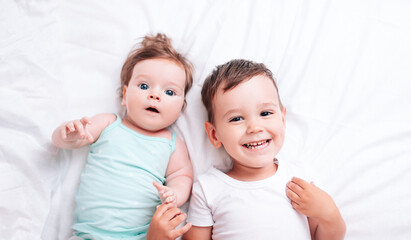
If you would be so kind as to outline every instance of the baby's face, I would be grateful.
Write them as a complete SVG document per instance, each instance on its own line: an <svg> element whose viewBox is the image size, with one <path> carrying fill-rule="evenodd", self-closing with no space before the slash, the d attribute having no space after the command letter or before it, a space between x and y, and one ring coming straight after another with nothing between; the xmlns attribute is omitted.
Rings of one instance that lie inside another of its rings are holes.
<svg viewBox="0 0 411 240"><path fill-rule="evenodd" d="M124 86L122 105L126 107L127 111L126 120L137 127L141 128L148 131L156 131L161 130L169 126L175 122L179 116L184 103L184 94L186 76L183 67L170 60L164 59L150 59L139 62L135 65L131 79L128 86Z"/></svg>
<svg viewBox="0 0 411 240"><path fill-rule="evenodd" d="M218 90L213 102L214 118L214 134L217 141L214 145L218 147L218 142L222 144L227 152L232 158L235 164L251 169L262 168L269 166L271 170L273 165L273 160L283 145L285 134L285 111L280 110L280 104L277 96L277 92L271 79L265 76L260 75L252 78L225 92L221 89Z"/></svg>

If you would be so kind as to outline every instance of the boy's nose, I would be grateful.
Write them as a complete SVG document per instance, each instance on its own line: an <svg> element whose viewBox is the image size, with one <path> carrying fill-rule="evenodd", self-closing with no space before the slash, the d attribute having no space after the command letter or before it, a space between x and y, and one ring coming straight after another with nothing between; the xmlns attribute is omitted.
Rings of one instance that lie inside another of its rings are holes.
<svg viewBox="0 0 411 240"><path fill-rule="evenodd" d="M247 133L249 134L261 132L263 131L263 129L260 124L259 125L257 121L251 121L253 122L249 122L247 126Z"/></svg>

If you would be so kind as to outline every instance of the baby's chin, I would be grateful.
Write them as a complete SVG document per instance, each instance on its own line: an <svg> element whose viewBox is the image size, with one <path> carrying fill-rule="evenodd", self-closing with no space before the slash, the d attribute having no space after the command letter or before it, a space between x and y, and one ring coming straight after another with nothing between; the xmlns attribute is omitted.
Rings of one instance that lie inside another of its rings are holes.
<svg viewBox="0 0 411 240"><path fill-rule="evenodd" d="M144 130L155 133L155 132L159 132L164 130L166 129L174 123L174 122L170 123L157 123L159 124L152 123L146 124L143 126L142 127Z"/></svg>

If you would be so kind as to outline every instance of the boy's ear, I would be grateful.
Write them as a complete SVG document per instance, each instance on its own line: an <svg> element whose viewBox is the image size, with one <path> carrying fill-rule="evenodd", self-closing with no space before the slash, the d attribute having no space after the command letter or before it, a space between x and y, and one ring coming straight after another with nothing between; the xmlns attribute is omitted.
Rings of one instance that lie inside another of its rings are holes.
<svg viewBox="0 0 411 240"><path fill-rule="evenodd" d="M216 131L214 125L210 122L206 121L205 124L205 126L206 132L211 143L215 148L219 148L223 145L222 144L218 139L216 136Z"/></svg>
<svg viewBox="0 0 411 240"><path fill-rule="evenodd" d="M125 101L126 97L127 86L124 86L123 89L123 96L121 106L125 106L126 105Z"/></svg>
<svg viewBox="0 0 411 240"><path fill-rule="evenodd" d="M283 112L282 117L282 121L285 128L286 125L286 109L285 106Z"/></svg>

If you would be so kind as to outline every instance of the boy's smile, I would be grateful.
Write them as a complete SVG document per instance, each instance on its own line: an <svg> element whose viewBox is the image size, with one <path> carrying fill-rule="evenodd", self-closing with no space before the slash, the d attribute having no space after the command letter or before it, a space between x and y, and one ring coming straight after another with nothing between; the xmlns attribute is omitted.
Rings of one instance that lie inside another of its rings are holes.
<svg viewBox="0 0 411 240"><path fill-rule="evenodd" d="M266 139L268 140L265 140L254 142L243 144L243 146L251 150L259 150L264 148L267 147L271 140L270 139Z"/></svg>
<svg viewBox="0 0 411 240"><path fill-rule="evenodd" d="M273 163L275 157L283 145L285 133L285 110L281 111L276 89L271 79L263 75L259 75L251 78L224 92L220 87L213 100L214 123L206 122L206 129L210 140L215 147L223 146L233 161L233 168L227 174L235 178L242 178L247 173L251 178L247 177L248 180L258 180L254 178L265 178L274 174L276 169Z"/></svg>

